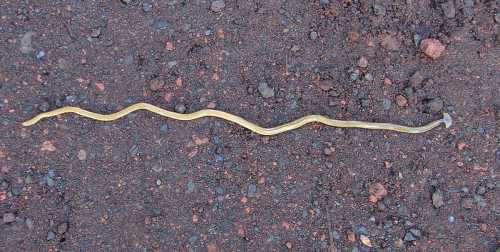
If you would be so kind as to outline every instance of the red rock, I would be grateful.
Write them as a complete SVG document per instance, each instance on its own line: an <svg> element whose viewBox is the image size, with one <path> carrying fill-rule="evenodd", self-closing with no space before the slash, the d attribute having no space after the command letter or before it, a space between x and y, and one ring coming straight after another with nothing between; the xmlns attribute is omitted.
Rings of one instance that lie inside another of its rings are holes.
<svg viewBox="0 0 500 252"><path fill-rule="evenodd" d="M399 107L403 107L407 106L408 102L408 101L405 97L401 95L397 95L396 98L396 103Z"/></svg>
<svg viewBox="0 0 500 252"><path fill-rule="evenodd" d="M386 189L383 184L379 183L374 183L376 184L372 184L369 188L369 195L370 193L369 201L373 203L375 203L379 200L380 200L386 196L387 196L388 193Z"/></svg>
<svg viewBox="0 0 500 252"><path fill-rule="evenodd" d="M44 141L41 146L41 151L45 151L52 152L56 150L56 147L51 143L53 142L48 141Z"/></svg>
<svg viewBox="0 0 500 252"><path fill-rule="evenodd" d="M439 40L435 39L425 39L420 43L420 48L425 54L433 59L435 59L439 58L445 49L445 47Z"/></svg>
<svg viewBox="0 0 500 252"><path fill-rule="evenodd" d="M174 46L172 42L166 42L165 46L166 50L171 51L173 51L174 50Z"/></svg>
<svg viewBox="0 0 500 252"><path fill-rule="evenodd" d="M96 82L95 84L96 88L99 92L103 92L105 89L104 83L100 82Z"/></svg>

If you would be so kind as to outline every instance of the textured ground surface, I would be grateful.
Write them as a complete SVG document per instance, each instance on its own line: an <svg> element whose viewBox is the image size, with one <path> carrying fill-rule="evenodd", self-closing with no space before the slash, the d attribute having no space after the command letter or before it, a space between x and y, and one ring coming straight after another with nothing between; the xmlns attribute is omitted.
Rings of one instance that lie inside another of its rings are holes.
<svg viewBox="0 0 500 252"><path fill-rule="evenodd" d="M129 249L135 251L176 250L207 251L256 250L356 251L385 250L438 251L497 251L499 237L500 95L499 1L445 0L368 1L344 0L208 1L201 0L25 1L2 0L0 4L0 219L0 251L26 250L104 251ZM213 118L181 123L141 111L112 123L101 123L69 115L47 120L26 129L19 123L40 112L71 104L98 112L109 113L136 102L148 102L167 109L190 112L209 107L234 113L265 126L273 126L314 112L336 118L420 125L440 118L443 111L450 113L455 122L451 129L440 128L419 136L377 131L337 129L314 125L273 137L258 136L238 127ZM435 38L447 48L438 59L429 58L418 46L426 38Z"/></svg>

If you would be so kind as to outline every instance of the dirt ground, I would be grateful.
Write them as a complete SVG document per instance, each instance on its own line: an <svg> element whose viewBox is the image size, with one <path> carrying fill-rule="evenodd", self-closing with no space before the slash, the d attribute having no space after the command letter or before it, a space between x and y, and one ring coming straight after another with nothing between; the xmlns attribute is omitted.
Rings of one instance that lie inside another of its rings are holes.
<svg viewBox="0 0 500 252"><path fill-rule="evenodd" d="M0 224L0 250L5 251L418 251L499 251L500 85L500 1L488 0L275 0L271 1L239 0L212 1L204 0L114 0L100 1L2 0L0 4ZM74 115L66 115L41 121L30 128L19 124L41 112L71 105L106 114L137 102L147 102L171 110L191 112L208 107L234 113L268 128L310 114L322 114L336 119L387 122L416 126L439 119L445 111L455 120L451 128L440 127L427 133L414 135L384 131L332 128L315 124L272 137L264 137L216 118L188 122L174 121L146 112L137 112L115 122L97 122ZM431 38L446 49L440 55L426 54L421 42Z"/></svg>

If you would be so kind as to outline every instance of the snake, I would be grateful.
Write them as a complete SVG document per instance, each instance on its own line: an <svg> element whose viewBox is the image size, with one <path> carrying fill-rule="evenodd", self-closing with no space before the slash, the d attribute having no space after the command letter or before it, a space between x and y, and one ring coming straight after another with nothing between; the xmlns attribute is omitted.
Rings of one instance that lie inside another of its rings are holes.
<svg viewBox="0 0 500 252"><path fill-rule="evenodd" d="M413 127L400 125L389 123L385 123L358 121L338 120L329 118L325 116L316 114L304 116L293 121L284 124L269 128L262 127L239 116L223 111L212 109L204 109L191 113L178 113L167 110L148 103L136 103L114 113L108 114L101 114L89 111L78 107L68 106L41 113L26 121L22 122L22 126L31 126L43 119L58 116L64 114L73 113L85 117L99 121L113 121L123 117L135 111L144 110L172 119L184 121L188 121L206 117L213 117L223 119L241 126L257 134L268 136L274 135L297 129L309 123L320 123L331 127L348 128L357 128L375 130L386 130L414 134L423 133L433 129L442 124L448 129L452 124L452 117L447 113L443 113L443 118L418 127Z"/></svg>

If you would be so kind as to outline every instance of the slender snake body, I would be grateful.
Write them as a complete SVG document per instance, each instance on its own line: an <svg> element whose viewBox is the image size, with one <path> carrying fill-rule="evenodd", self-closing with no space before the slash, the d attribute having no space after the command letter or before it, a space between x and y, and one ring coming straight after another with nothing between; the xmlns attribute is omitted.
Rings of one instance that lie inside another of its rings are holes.
<svg viewBox="0 0 500 252"><path fill-rule="evenodd" d="M42 113L39 114L33 118L22 123L23 126L30 126L35 124L44 118L48 118L68 113L74 113L89 118L100 121L112 121L118 119L138 110L146 110L168 118L185 121L198 119L205 117L214 117L223 119L239 125L261 135L275 135L299 128L307 124L315 122L334 127L349 128L355 128L389 130L400 132L414 134L427 132L443 123L447 128L451 126L452 120L450 116L446 113L443 114L443 118L432 122L426 125L418 127L412 127L399 125L388 123L381 123L357 121L347 121L331 119L321 115L310 115L302 117L291 122L270 128L265 128L255 124L241 117L222 111L210 109L204 109L192 113L184 114L174 112L163 109L147 103L136 103L117 112L105 115L96 113L76 107L65 107Z"/></svg>

